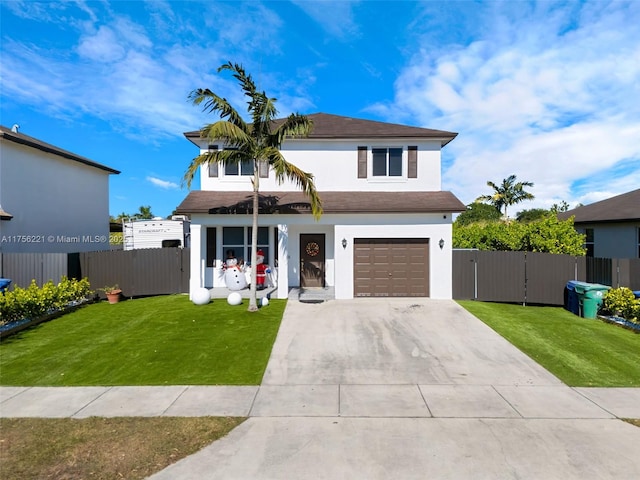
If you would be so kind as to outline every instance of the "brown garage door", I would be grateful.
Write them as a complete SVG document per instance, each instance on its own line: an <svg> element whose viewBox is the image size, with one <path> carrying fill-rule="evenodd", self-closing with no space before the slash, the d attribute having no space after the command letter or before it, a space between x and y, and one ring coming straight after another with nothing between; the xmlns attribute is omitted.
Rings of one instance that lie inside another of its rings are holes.
<svg viewBox="0 0 640 480"><path fill-rule="evenodd" d="M429 297L429 239L354 239L354 296L359 297L373 296L384 297L410 297L414 296Z"/></svg>

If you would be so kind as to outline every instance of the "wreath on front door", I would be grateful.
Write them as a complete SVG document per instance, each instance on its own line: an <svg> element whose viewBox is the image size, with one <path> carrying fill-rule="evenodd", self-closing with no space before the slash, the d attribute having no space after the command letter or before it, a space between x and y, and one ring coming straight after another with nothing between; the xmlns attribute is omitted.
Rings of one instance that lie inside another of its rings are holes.
<svg viewBox="0 0 640 480"><path fill-rule="evenodd" d="M311 257L314 257L318 255L320 250L319 245L315 242L308 242L305 248L306 253Z"/></svg>

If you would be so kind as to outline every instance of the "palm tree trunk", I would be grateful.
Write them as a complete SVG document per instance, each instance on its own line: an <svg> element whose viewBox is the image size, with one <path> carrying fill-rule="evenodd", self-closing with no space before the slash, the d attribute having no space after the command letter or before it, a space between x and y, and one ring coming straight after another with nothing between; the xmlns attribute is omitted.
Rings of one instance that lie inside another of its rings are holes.
<svg viewBox="0 0 640 480"><path fill-rule="evenodd" d="M259 199L259 187L258 162L254 160L253 194L252 228L251 243L251 275L249 307L247 311L258 311L256 290L257 272L257 251L258 229Z"/></svg>

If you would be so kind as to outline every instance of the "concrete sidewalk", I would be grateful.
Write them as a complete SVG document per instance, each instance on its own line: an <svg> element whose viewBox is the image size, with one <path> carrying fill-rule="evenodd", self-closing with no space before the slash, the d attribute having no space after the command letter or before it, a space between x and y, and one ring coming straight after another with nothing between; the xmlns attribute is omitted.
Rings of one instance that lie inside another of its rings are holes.
<svg viewBox="0 0 640 480"><path fill-rule="evenodd" d="M0 387L0 417L84 418L94 416L108 417L199 416L297 417L410 418L582 419L640 418L640 388L573 388L562 385L552 386L432 385L348 385L337 385L187 386L153 387Z"/></svg>
<svg viewBox="0 0 640 480"><path fill-rule="evenodd" d="M572 388L565 385L454 302L404 299L368 299L307 304L290 300L261 386L88 387L84 388L0 387L0 417L174 416L246 416L251 417L224 438L150 477L157 480L192 479L425 479L634 479L640 478L640 429L618 419L640 417L640 388Z"/></svg>

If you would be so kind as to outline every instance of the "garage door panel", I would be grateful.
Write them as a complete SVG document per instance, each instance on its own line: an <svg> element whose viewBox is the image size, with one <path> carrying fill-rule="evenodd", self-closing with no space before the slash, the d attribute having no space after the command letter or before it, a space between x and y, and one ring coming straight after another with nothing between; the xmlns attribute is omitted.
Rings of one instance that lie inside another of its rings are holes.
<svg viewBox="0 0 640 480"><path fill-rule="evenodd" d="M354 290L355 296L428 296L429 290L428 261L428 239L354 239Z"/></svg>

